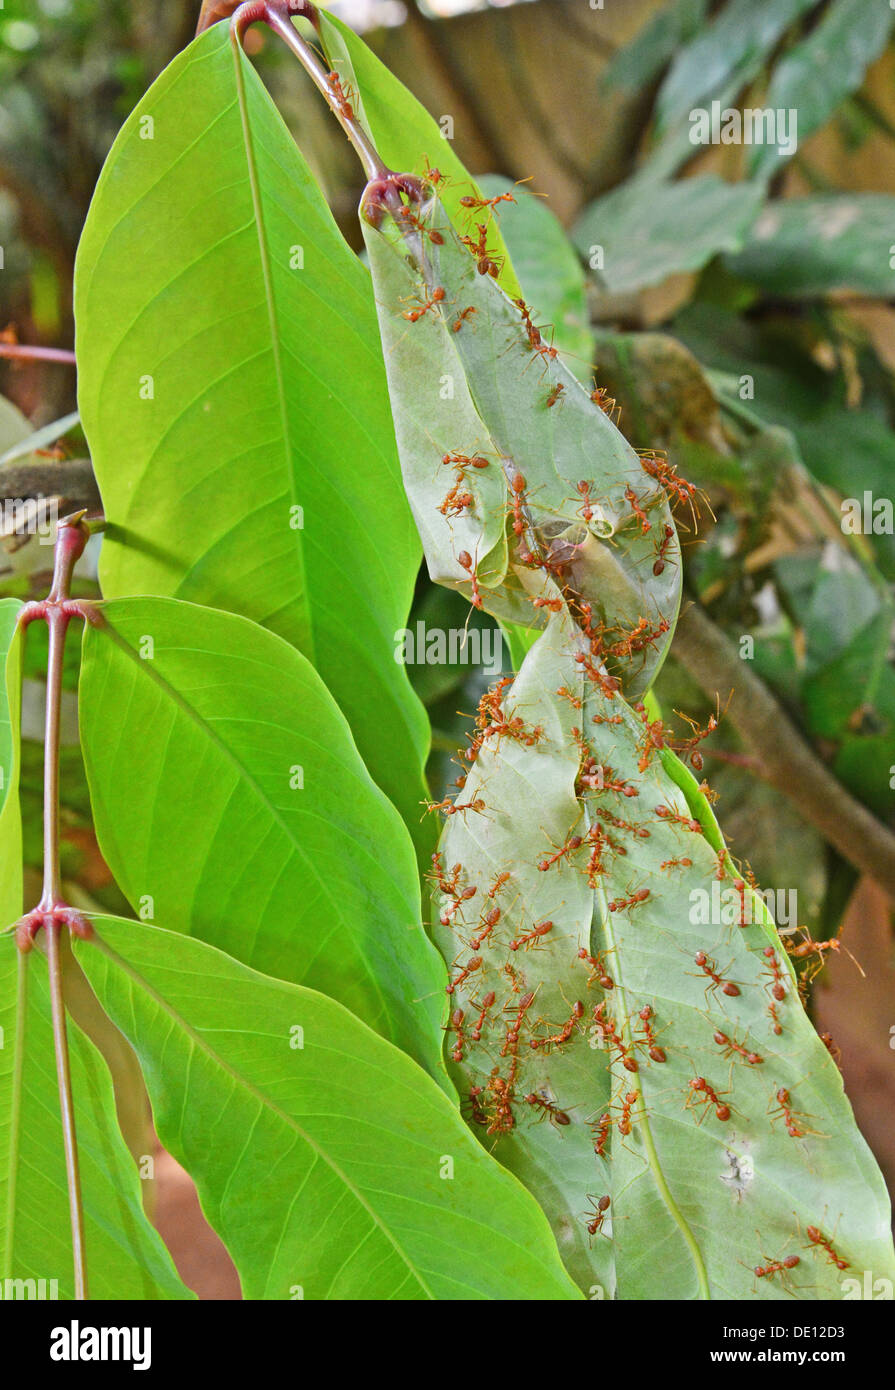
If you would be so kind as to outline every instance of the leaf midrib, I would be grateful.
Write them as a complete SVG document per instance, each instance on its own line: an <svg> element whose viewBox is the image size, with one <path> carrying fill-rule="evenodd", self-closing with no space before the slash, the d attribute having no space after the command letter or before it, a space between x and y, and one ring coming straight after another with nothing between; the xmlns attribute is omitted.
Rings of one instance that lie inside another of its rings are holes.
<svg viewBox="0 0 895 1390"><path fill-rule="evenodd" d="M141 972L105 942L97 931L91 942L140 989L182 1029L187 1038L234 1082L266 1109L288 1129L292 1130L340 1180L367 1214L373 1226L380 1230L430 1300L435 1301L435 1295L412 1259L376 1212L363 1193L339 1164L300 1123L283 1110L250 1080L216 1051L207 1041L147 979Z"/></svg>
<svg viewBox="0 0 895 1390"><path fill-rule="evenodd" d="M133 648L111 622L105 621L101 630L112 638L129 659L149 676L169 698L173 704L187 716L191 724L205 732L209 740L236 770L240 778L252 791L295 852L300 856L334 910L334 915L339 916L337 906L326 880L319 872L277 807L272 803L247 766L192 704L156 669L153 663L140 661ZM383 1019L393 1023L393 1012L380 984L378 973L370 970L365 951L362 957L368 965L368 975L380 1004ZM85 642L92 634L92 628L85 624ZM355 946L360 949L362 942L354 935ZM177 604L177 600L156 600Z"/></svg>

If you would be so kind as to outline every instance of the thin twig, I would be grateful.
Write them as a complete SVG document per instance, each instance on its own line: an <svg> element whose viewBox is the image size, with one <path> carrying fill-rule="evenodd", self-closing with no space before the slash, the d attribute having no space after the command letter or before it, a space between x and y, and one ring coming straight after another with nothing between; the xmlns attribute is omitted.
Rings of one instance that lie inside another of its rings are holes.
<svg viewBox="0 0 895 1390"><path fill-rule="evenodd" d="M76 1127L72 1092L60 953L60 935L63 929L63 922L53 921L46 925L46 946L51 995L54 1043L70 1212L74 1273L75 1300L82 1301L88 1299L87 1267L84 1239L84 1224Z"/></svg>
<svg viewBox="0 0 895 1390"><path fill-rule="evenodd" d="M895 901L895 835L844 788L818 758L771 692L739 656L736 648L697 604L692 604L681 613L676 629L673 651L708 695L734 688L728 716L749 750L760 759L762 778L789 799L812 825L855 867L872 877Z"/></svg>
<svg viewBox="0 0 895 1390"><path fill-rule="evenodd" d="M13 359L55 362L73 365L77 362L74 351L37 345L12 343L0 341L0 357Z"/></svg>
<svg viewBox="0 0 895 1390"><path fill-rule="evenodd" d="M359 158L369 180L384 178L390 173L368 135L358 121L349 102L339 100L331 84L329 74L311 45L300 35L291 22L293 15L301 15L313 20L318 19L314 7L303 0L248 0L233 13L229 27L233 44L241 46L245 31L252 23L265 22L280 38L300 61L336 116Z"/></svg>
<svg viewBox="0 0 895 1390"><path fill-rule="evenodd" d="M44 927L51 997L53 1033L71 1224L75 1298L80 1301L88 1298L87 1272L77 1135L71 1080L59 935L65 926L85 938L92 930L84 917L65 904L62 892L59 852L59 762L60 722L66 631L73 616L90 617L90 608L70 599L73 569L91 533L80 512L59 522L54 553L54 571L50 593L45 601L24 605L18 618L22 628L38 618L47 622L49 634L45 728L43 830L44 850L43 892L39 905L16 925L16 940L22 952L30 950L37 930Z"/></svg>

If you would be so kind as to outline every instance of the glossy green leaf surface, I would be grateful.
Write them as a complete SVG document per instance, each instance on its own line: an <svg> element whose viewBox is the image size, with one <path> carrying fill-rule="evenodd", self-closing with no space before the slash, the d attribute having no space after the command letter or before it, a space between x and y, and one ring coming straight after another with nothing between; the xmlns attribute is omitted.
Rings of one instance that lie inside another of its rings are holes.
<svg viewBox="0 0 895 1390"><path fill-rule="evenodd" d="M434 1071L438 1071L444 970L424 932L412 844L401 819L365 771L344 718L309 662L289 644L246 619L170 599L122 599L103 604L101 625L86 625L80 696L82 742L99 845L118 882L139 914L210 942L260 970L331 994Z"/></svg>
<svg viewBox="0 0 895 1390"><path fill-rule="evenodd" d="M586 209L573 229L573 240L586 260L595 265L594 276L609 293L627 293L660 283L673 274L701 269L712 257L722 251L735 252L742 247L761 206L765 194L761 183L730 184L714 175L701 175L669 183L638 178L603 196Z"/></svg>
<svg viewBox="0 0 895 1390"><path fill-rule="evenodd" d="M817 296L838 289L889 298L893 293L895 274L891 261L892 229L895 224L895 197L883 194L860 193L854 194L809 196L775 201L762 211L740 253L728 259L732 272L759 286L764 292L785 297Z"/></svg>
<svg viewBox="0 0 895 1390"><path fill-rule="evenodd" d="M693 41L680 49L663 82L657 101L657 114L660 125L666 128L685 118L695 107L708 107L712 97L717 97L721 88L733 88L731 95L754 78L785 32L800 16L815 6L818 0L728 0L710 25L704 27Z"/></svg>
<svg viewBox="0 0 895 1390"><path fill-rule="evenodd" d="M883 51L895 20L895 11L885 3L869 4L864 0L833 0L817 24L776 66L764 100L764 106L773 110L797 113L798 140L804 140L827 120L847 97L861 86L868 67ZM749 168L754 175L766 177L776 169L782 157L778 145L766 144L754 148Z"/></svg>
<svg viewBox="0 0 895 1390"><path fill-rule="evenodd" d="M406 621L420 552L401 485L368 274L344 242L306 165L249 61L232 49L226 24L208 30L169 65L125 124L104 167L82 237L75 274L80 406L108 519L100 572L104 595L153 594L183 598L245 614L287 638L315 665L348 719L368 768L423 841L418 812L427 737L424 715L394 654L394 634Z"/></svg>
<svg viewBox="0 0 895 1390"><path fill-rule="evenodd" d="M99 941L77 946L77 956L103 1006L129 1039L141 1059L161 1140L194 1177L208 1219L222 1237L237 1265L246 1299L574 1299L576 1291L562 1269L547 1223L531 1197L477 1145L444 1093L416 1065L329 998L307 989L266 978L194 939L122 920L102 918L95 922Z"/></svg>

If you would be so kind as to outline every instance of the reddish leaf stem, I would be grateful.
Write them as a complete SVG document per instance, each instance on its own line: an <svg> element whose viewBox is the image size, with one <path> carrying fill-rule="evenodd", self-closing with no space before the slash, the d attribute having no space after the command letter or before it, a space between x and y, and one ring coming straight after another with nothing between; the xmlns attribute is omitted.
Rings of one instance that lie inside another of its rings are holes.
<svg viewBox="0 0 895 1390"><path fill-rule="evenodd" d="M91 605L70 599L72 573L91 532L82 512L60 521L57 531L52 585L46 601L24 605L18 621L23 628L38 618L48 623L49 636L45 725L43 826L44 848L44 873L41 903L18 922L15 936L20 950L30 952L38 929L45 929L55 1055L71 1224L75 1298L80 1301L88 1298L87 1272L79 1161L67 1035L60 942L63 926L82 938L93 932L87 919L64 902L59 862L59 769L60 717L66 632L73 616L96 621Z"/></svg>
<svg viewBox="0 0 895 1390"><path fill-rule="evenodd" d="M338 100L330 84L328 71L313 48L297 31L292 23L292 15L302 15L316 24L318 17L314 6L305 0L248 0L233 13L230 23L231 40L241 46L246 29L258 21L266 23L300 61L326 100L331 110L340 123L359 158L369 180L387 178L390 172L383 162L370 138L351 111L350 105Z"/></svg>
<svg viewBox="0 0 895 1390"><path fill-rule="evenodd" d="M36 345L0 342L0 357L15 359L56 362L74 365L77 360L74 351Z"/></svg>

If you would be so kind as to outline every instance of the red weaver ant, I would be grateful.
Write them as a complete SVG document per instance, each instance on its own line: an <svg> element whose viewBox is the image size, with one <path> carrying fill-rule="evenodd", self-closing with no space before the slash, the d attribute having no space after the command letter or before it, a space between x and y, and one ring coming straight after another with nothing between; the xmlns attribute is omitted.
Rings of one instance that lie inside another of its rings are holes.
<svg viewBox="0 0 895 1390"><path fill-rule="evenodd" d="M591 1237L597 1234L602 1228L611 1200L609 1196L605 1195L596 1200L588 1194L588 1199L591 1204L591 1211L585 1214L586 1229Z"/></svg>
<svg viewBox="0 0 895 1390"><path fill-rule="evenodd" d="M572 837L558 850L550 856L545 858L538 863L538 867L539 871L545 872L554 864L564 857L580 848L583 842L583 838L577 835Z"/></svg>
<svg viewBox="0 0 895 1390"><path fill-rule="evenodd" d="M513 1082L507 1080L499 1075L499 1070L496 1066L492 1071L489 1081L488 1090L494 1100L495 1108L494 1116L488 1127L487 1134L507 1132L513 1129L515 1125L515 1119L512 1112L513 1090Z"/></svg>
<svg viewBox="0 0 895 1390"><path fill-rule="evenodd" d="M557 403L565 390L564 383L556 383L551 389L546 402L546 408L550 408Z"/></svg>
<svg viewBox="0 0 895 1390"><path fill-rule="evenodd" d="M496 897L512 876L511 871L502 871L496 875L488 892L487 896L492 899Z"/></svg>
<svg viewBox="0 0 895 1390"><path fill-rule="evenodd" d="M767 1260L767 1257L762 1257L767 1261L765 1265L755 1266L753 1272L757 1278L772 1277L779 1273L784 1277L782 1281L786 1286L786 1272L796 1267L800 1262L800 1256L790 1255L781 1260Z"/></svg>
<svg viewBox="0 0 895 1390"><path fill-rule="evenodd" d="M582 516L585 521L591 521L593 517L593 501L590 495L590 490L593 484L581 479L576 486L578 493L583 497L583 505L578 508L577 514Z"/></svg>
<svg viewBox="0 0 895 1390"><path fill-rule="evenodd" d="M476 895L478 889L474 886L469 886L461 892L456 893L449 906L442 910L439 920L442 926L448 926L451 922L459 910L462 903L469 900Z"/></svg>
<svg viewBox="0 0 895 1390"><path fill-rule="evenodd" d="M786 1131L791 1138L802 1138L807 1133L817 1133L806 1126L799 1128L805 1117L801 1112L795 1111L792 1106L790 1092L785 1087L780 1087L773 1098L778 1104L772 1108L769 1104L769 1112L772 1127L776 1119L782 1117Z"/></svg>
<svg viewBox="0 0 895 1390"><path fill-rule="evenodd" d="M459 313L452 326L454 333L459 332L465 322L469 317L477 312L476 306L468 306Z"/></svg>
<svg viewBox="0 0 895 1390"><path fill-rule="evenodd" d="M696 746L703 740L716 730L720 721L720 713L710 716L705 729L701 728L695 720L679 711L675 710L676 715L690 725L693 733L690 738L683 740L675 740L672 745L682 759L686 761L688 757L695 770L702 771L704 765L703 756Z"/></svg>
<svg viewBox="0 0 895 1390"><path fill-rule="evenodd" d="M638 1100L638 1094L634 1091L630 1091L625 1095L621 1108L622 1114L617 1123L619 1131L623 1136L629 1136L631 1132L631 1113Z"/></svg>
<svg viewBox="0 0 895 1390"><path fill-rule="evenodd" d="M526 1103L541 1110L537 1120L542 1121L545 1117L549 1117L551 1123L557 1126L566 1126L571 1123L569 1115L542 1094L531 1092L523 1097Z"/></svg>
<svg viewBox="0 0 895 1390"><path fill-rule="evenodd" d="M451 1059L456 1063L462 1062L463 1056L463 1051L465 1040L463 1026L465 1015L464 1010L457 1008L452 1012L448 1030L457 1033L457 1040L451 1052Z"/></svg>
<svg viewBox="0 0 895 1390"><path fill-rule="evenodd" d="M572 707L579 710L582 708L583 702L580 698L574 695L565 685L556 690L557 696L565 699L570 703Z"/></svg>
<svg viewBox="0 0 895 1390"><path fill-rule="evenodd" d="M484 1127L488 1122L488 1118L483 1106L479 1098L484 1092L484 1087L474 1085L469 1088L468 1095L468 1103L470 1110L470 1117L471 1122Z"/></svg>
<svg viewBox="0 0 895 1390"><path fill-rule="evenodd" d="M542 1038L530 1039L529 1044L531 1049L536 1050L543 1047L550 1050L554 1047L561 1047L571 1039L578 1021L584 1016L584 1006L580 1001L576 1001L569 1018L563 1026L559 1033Z"/></svg>
<svg viewBox="0 0 895 1390"><path fill-rule="evenodd" d="M474 1041L479 1041L481 1037L482 1031L488 1010L493 1007L496 999L495 991L489 991L485 996L482 1002L479 1015L470 1033L470 1038Z"/></svg>
<svg viewBox="0 0 895 1390"><path fill-rule="evenodd" d="M342 118L349 121L354 121L355 115L352 102L357 100L357 96L350 84L344 88L337 72L331 71L327 76L327 82L336 103L337 109Z"/></svg>
<svg viewBox="0 0 895 1390"><path fill-rule="evenodd" d="M822 1247L827 1254L829 1263L834 1264L841 1272L850 1267L849 1263L835 1252L831 1240L826 1237L818 1227L810 1225L806 1229L806 1233L811 1244L808 1248L815 1247Z"/></svg>
<svg viewBox="0 0 895 1390"><path fill-rule="evenodd" d="M483 603L478 585L477 574L477 568L474 564L472 558L466 550L461 550L457 556L460 567L469 573L472 588L471 599L472 605L478 609L483 609Z"/></svg>
<svg viewBox="0 0 895 1390"><path fill-rule="evenodd" d="M608 903L608 910L611 912L629 911L650 898L650 889L643 888L634 892L628 896L616 899Z"/></svg>
<svg viewBox="0 0 895 1390"><path fill-rule="evenodd" d="M516 536L521 536L525 528L525 520L523 509L526 480L523 474L517 472L512 479L511 488L511 498L513 521L513 530Z"/></svg>
<svg viewBox="0 0 895 1390"><path fill-rule="evenodd" d="M767 1006L767 1011L772 1020L772 1030L775 1035L781 1035L783 1031L782 1026L779 1021L776 1003L772 1003Z"/></svg>
<svg viewBox="0 0 895 1390"><path fill-rule="evenodd" d="M444 238L441 232L436 229L428 227L418 215L414 213L410 207L405 206L400 209L399 215L407 221L420 235L425 236L434 244L439 245L444 244Z"/></svg>
<svg viewBox="0 0 895 1390"><path fill-rule="evenodd" d="M533 1002L535 997L534 991L530 991L522 996L515 1008L515 1018L508 1029L504 1043L501 1049L501 1056L505 1056L509 1053L515 1057L517 1051L519 1038L525 1014Z"/></svg>
<svg viewBox="0 0 895 1390"><path fill-rule="evenodd" d="M714 1109L718 1120L724 1122L730 1119L731 1111L730 1106L721 1101L721 1096L729 1094L728 1092L717 1093L708 1081L702 1075L690 1080L686 1104L686 1108L690 1107L691 1102L703 1103L704 1109L697 1123L701 1123L707 1112L707 1108L710 1104Z"/></svg>
<svg viewBox="0 0 895 1390"><path fill-rule="evenodd" d="M770 976L774 983L770 987L772 996L776 1001L781 1002L785 999L787 991L783 980L783 976L774 947L769 945L763 949L763 955L769 962L769 968L761 973Z"/></svg>
<svg viewBox="0 0 895 1390"><path fill-rule="evenodd" d="M510 942L509 949L515 951L522 947L526 947L547 935L552 930L554 923L550 920L546 920L535 926L532 930Z"/></svg>
<svg viewBox="0 0 895 1390"><path fill-rule="evenodd" d="M612 1115L607 1111L602 1114L596 1124L592 1123L590 1127L592 1132L594 1143L594 1152L597 1157L603 1157L606 1144L612 1125Z"/></svg>
<svg viewBox="0 0 895 1390"><path fill-rule="evenodd" d="M478 951L484 941L490 937L501 916L501 910L495 907L481 917L479 925L484 929L475 937L469 940L469 947L474 951Z"/></svg>
<svg viewBox="0 0 895 1390"><path fill-rule="evenodd" d="M664 536L660 541L656 552L657 556L652 568L654 576L658 577L663 573L666 565L666 553L671 541L675 534L674 529L670 524L666 523L664 527Z"/></svg>
<svg viewBox="0 0 895 1390"><path fill-rule="evenodd" d="M596 666L585 652L577 652L574 659L593 683L597 685L607 698L614 698L620 686L619 680L609 675Z"/></svg>
<svg viewBox="0 0 895 1390"><path fill-rule="evenodd" d="M713 1034L713 1038L716 1044L724 1049L722 1055L726 1058L731 1057L735 1054L740 1055L750 1065L757 1065L762 1064L764 1060L762 1056L750 1050L718 1029Z"/></svg>
<svg viewBox="0 0 895 1390"><path fill-rule="evenodd" d="M425 165L424 176L427 182L434 187L447 182L447 176L436 167L431 167L428 156L424 156Z"/></svg>
<svg viewBox="0 0 895 1390"><path fill-rule="evenodd" d="M688 501L692 505L697 489L691 484L677 474L676 466L670 464L665 456L657 451L647 450L639 453L640 464L646 473L657 480L674 501Z"/></svg>
<svg viewBox="0 0 895 1390"><path fill-rule="evenodd" d="M692 866L692 860L687 857L674 858L664 861L660 865L660 870L664 870L674 868L686 869Z"/></svg>
<svg viewBox="0 0 895 1390"><path fill-rule="evenodd" d="M486 224L477 223L476 227L479 234L478 242L469 237L460 238L476 260L477 270L480 275L489 274L494 278L498 276L503 258L497 260L492 257L488 251L487 242L488 233Z"/></svg>
<svg viewBox="0 0 895 1390"><path fill-rule="evenodd" d="M710 958L704 951L698 950L693 958L695 962L706 976L710 977L710 983L706 988L706 994L713 993L720 987L723 993L730 997L740 996L740 989L736 983L724 980L722 973L717 970L715 961Z"/></svg>
<svg viewBox="0 0 895 1390"><path fill-rule="evenodd" d="M420 319L431 309L434 311L434 306L443 301L445 297L445 291L443 287L438 286L433 289L430 299L429 297L422 306L409 310L403 311L403 317L411 322L416 322Z"/></svg>
<svg viewBox="0 0 895 1390"><path fill-rule="evenodd" d="M617 1050L623 1066L627 1071L634 1073L639 1070L639 1065L636 1059L630 1055L631 1049L618 1032L614 1017L606 1012L607 1006L605 1000L594 1008L593 1013L594 1021L603 1039L608 1038L612 1046Z"/></svg>
<svg viewBox="0 0 895 1390"><path fill-rule="evenodd" d="M477 798L465 803L451 802L450 798L446 797L442 801L427 804L427 812L443 811L448 816L459 813L464 813L470 810L483 814L487 809L486 803L481 798Z"/></svg>
<svg viewBox="0 0 895 1390"><path fill-rule="evenodd" d="M591 968L587 983L589 988L594 979L597 979L604 990L614 989L614 982L607 972L602 956L603 952L598 952L596 957L590 955L582 946L578 951L578 958L587 962Z"/></svg>
<svg viewBox="0 0 895 1390"><path fill-rule="evenodd" d="M641 839L650 838L651 833L646 827L627 821L615 815L602 807L598 807L593 810L595 815L617 828L625 831Z"/></svg>
<svg viewBox="0 0 895 1390"><path fill-rule="evenodd" d="M617 424L621 411L614 398L609 397L605 388L600 388L595 385L594 389L590 394L591 401L600 408L603 412Z"/></svg>
<svg viewBox="0 0 895 1390"><path fill-rule="evenodd" d="M460 485L456 482L449 491L438 508L439 512L447 518L461 515L464 511L471 510L475 504L475 496L469 492L460 490Z"/></svg>
<svg viewBox="0 0 895 1390"><path fill-rule="evenodd" d="M460 985L467 979L469 975L479 970L483 964L482 958L478 956L474 956L460 972L456 978L452 980L446 988L446 994L451 995L455 992L456 988Z"/></svg>
<svg viewBox="0 0 895 1390"><path fill-rule="evenodd" d="M488 209L493 211L499 203L505 202L515 204L517 199L508 191L487 199L477 195L465 195L459 199L460 206L471 210ZM513 187L530 181L533 176L521 180L517 180Z"/></svg>
<svg viewBox="0 0 895 1390"><path fill-rule="evenodd" d="M665 1050L657 1044L654 1030L651 1021L654 1016L653 1008L647 1004L639 1011L638 1016L641 1021L645 1038L642 1045L646 1047L651 1060L659 1064L665 1063L667 1059Z"/></svg>
<svg viewBox="0 0 895 1390"><path fill-rule="evenodd" d="M632 512L639 522L642 534L646 534L651 528L651 524L648 519L645 512L632 487L628 485L625 490L625 497L631 508Z"/></svg>
<svg viewBox="0 0 895 1390"><path fill-rule="evenodd" d="M489 460L480 455L468 456L455 450L444 455L441 461L444 466L454 466L459 480L465 477L465 469L467 465L479 470L489 467Z"/></svg>
<svg viewBox="0 0 895 1390"><path fill-rule="evenodd" d="M689 831L696 833L701 832L702 828L699 821L667 805L663 804L655 808L655 813L659 818L681 826Z"/></svg>

